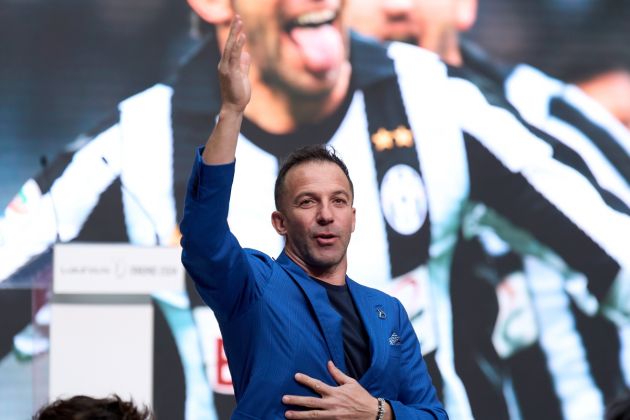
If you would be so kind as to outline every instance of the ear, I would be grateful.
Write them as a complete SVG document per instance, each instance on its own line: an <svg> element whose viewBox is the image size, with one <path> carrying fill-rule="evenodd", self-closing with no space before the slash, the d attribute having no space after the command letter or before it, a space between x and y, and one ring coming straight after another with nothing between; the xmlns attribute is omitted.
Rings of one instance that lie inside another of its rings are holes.
<svg viewBox="0 0 630 420"><path fill-rule="evenodd" d="M230 0L187 0L190 7L204 20L209 23L214 25L229 24L234 15Z"/></svg>
<svg viewBox="0 0 630 420"><path fill-rule="evenodd" d="M286 225L284 216L279 210L278 212L277 210L272 213L271 217L271 221L274 228L279 235L284 236L286 235L286 230L287 232Z"/></svg>
<svg viewBox="0 0 630 420"><path fill-rule="evenodd" d="M471 29L476 21L478 4L477 0L457 0L456 2L457 4L455 14L456 12L456 25L458 32L465 32Z"/></svg>
<svg viewBox="0 0 630 420"><path fill-rule="evenodd" d="M352 216L352 228L351 232L354 232L355 228L356 220L356 208L353 207L352 210L353 215Z"/></svg>

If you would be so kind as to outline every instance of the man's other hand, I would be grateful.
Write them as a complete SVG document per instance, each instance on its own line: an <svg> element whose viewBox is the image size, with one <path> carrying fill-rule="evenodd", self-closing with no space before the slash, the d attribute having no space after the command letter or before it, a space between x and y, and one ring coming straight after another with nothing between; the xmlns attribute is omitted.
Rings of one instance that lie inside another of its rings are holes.
<svg viewBox="0 0 630 420"><path fill-rule="evenodd" d="M329 371L339 386L330 386L317 379L301 373L295 375L296 381L310 388L321 396L321 398L290 395L283 396L282 400L284 404L304 407L310 410L302 411L285 411L286 419L309 419L313 418L324 419L361 419L372 420L376 418L378 407L378 400L371 395L354 379L346 375L334 365L330 360L327 365ZM385 419L391 419L391 409L386 402L385 407Z"/></svg>

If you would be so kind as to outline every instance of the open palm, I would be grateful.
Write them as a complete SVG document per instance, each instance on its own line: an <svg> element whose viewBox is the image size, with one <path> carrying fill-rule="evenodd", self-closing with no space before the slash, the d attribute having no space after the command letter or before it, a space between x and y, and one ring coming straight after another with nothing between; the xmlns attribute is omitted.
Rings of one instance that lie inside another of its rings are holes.
<svg viewBox="0 0 630 420"><path fill-rule="evenodd" d="M251 88L248 76L250 64L250 55L243 50L246 39L243 29L243 23L240 16L236 15L232 21L229 34L226 43L218 68L221 95L224 108L241 113L245 108L249 101L251 96Z"/></svg>

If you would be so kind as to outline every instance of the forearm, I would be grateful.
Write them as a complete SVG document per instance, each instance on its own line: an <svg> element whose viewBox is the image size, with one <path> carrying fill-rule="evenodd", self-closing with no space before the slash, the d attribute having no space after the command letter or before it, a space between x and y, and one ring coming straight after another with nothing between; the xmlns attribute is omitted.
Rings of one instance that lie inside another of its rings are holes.
<svg viewBox="0 0 630 420"><path fill-rule="evenodd" d="M224 107L220 111L217 123L212 133L208 139L202 155L203 162L208 165L215 165L231 163L235 160L235 152L244 112Z"/></svg>

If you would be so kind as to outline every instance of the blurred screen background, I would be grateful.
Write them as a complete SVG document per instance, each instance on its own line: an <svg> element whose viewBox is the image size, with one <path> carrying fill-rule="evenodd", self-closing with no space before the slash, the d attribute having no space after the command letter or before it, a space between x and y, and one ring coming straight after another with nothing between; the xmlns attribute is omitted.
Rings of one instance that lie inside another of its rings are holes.
<svg viewBox="0 0 630 420"><path fill-rule="evenodd" d="M42 156L52 157L80 133L93 127L112 113L120 100L166 77L195 42L189 35L190 9L184 0L89 0L0 0L0 151L0 205L4 207L26 179L35 174L41 167ZM526 62L562 79L575 78L588 71L588 64L600 64L605 60L620 59L630 63L630 8L626 0L479 0L479 20L467 37L477 42L495 56L508 62Z"/></svg>

